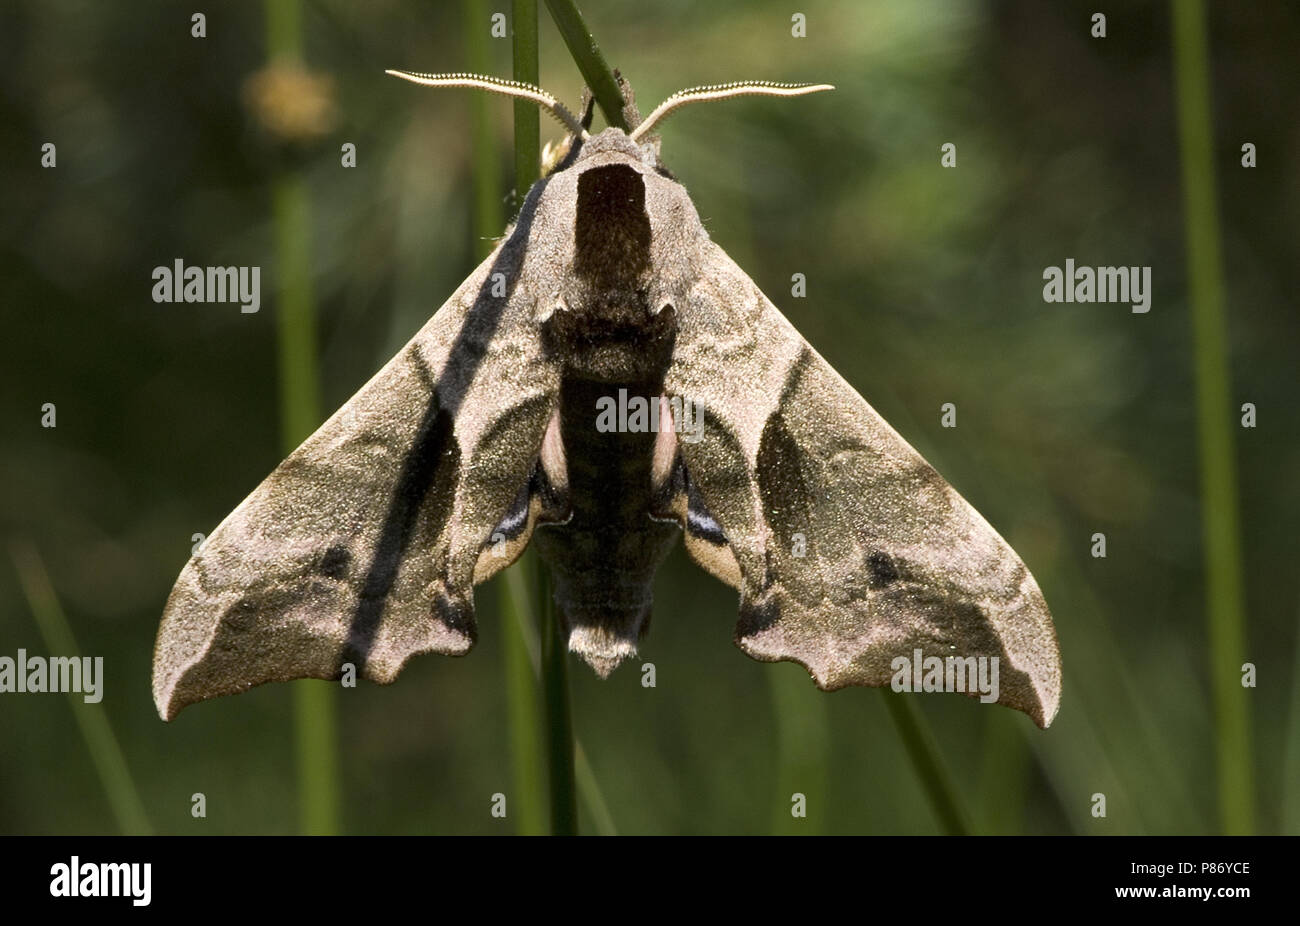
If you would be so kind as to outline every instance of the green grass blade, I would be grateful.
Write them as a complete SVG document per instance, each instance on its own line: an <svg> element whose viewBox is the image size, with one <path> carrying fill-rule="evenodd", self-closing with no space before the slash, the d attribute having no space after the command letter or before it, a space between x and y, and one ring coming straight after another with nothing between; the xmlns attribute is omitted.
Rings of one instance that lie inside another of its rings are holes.
<svg viewBox="0 0 1300 926"><path fill-rule="evenodd" d="M510 569L503 576L499 588L509 740L513 786L510 807L518 835L543 835L547 832L546 805L545 756L541 740L541 705L535 669L535 642L526 637L532 630L528 617L526 584L521 569ZM474 93L469 96L472 163L472 208L471 225L476 261L484 259L495 246L494 239L502 233L505 219L499 194L500 164L490 116L491 101L486 94ZM464 23L468 71L475 73L491 74L489 50L489 11L486 0L463 0Z"/></svg>
<svg viewBox="0 0 1300 926"><path fill-rule="evenodd" d="M103 702L92 704L85 703L80 692L69 692L70 704L80 732L119 828L125 835L152 835L152 830L120 746L109 721ZM69 656L80 653L76 641L38 552L28 543L11 543L11 553L24 595L50 654Z"/></svg>
<svg viewBox="0 0 1300 926"><path fill-rule="evenodd" d="M1279 833L1286 835L1300 835L1300 637L1296 638L1293 661L1291 702L1288 710L1289 718L1285 728L1282 783L1282 810Z"/></svg>
<svg viewBox="0 0 1300 926"><path fill-rule="evenodd" d="M1016 725L1020 720L1006 712L990 710L985 712L983 753L980 780L981 833L989 835L1017 835L1023 831L1023 812L1026 801L1026 785L1033 758L1027 742Z"/></svg>
<svg viewBox="0 0 1300 926"><path fill-rule="evenodd" d="M911 697L886 690L881 694L920 779L920 783L941 825L949 835L969 835L972 831L970 821L956 786L942 759L925 722Z"/></svg>
<svg viewBox="0 0 1300 926"><path fill-rule="evenodd" d="M515 749L516 763L523 762L530 773L527 787L537 793L536 804L541 808L545 782L538 779L538 772L545 766L546 760L540 744L540 732L543 726L540 707L535 703L537 687L540 683L540 646L537 630L539 625L529 602L529 575L544 568L532 551L527 551L521 563L503 573L504 584L503 599L507 608L507 617L512 618L518 629L517 639L522 640L521 654L527 661L533 700L531 727L527 747ZM603 836L617 835L617 827L581 741L575 734L574 739L574 774L578 796L583 807L590 816L596 833ZM537 831L545 832L544 813L538 810Z"/></svg>
<svg viewBox="0 0 1300 926"><path fill-rule="evenodd" d="M781 835L818 835L825 830L826 810L830 803L826 760L829 750L829 725L825 695L810 682L807 671L797 665L777 664L768 668L766 675L772 697L778 740L777 799L772 832ZM794 817L791 802L796 792L806 797L804 817Z"/></svg>
<svg viewBox="0 0 1300 926"><path fill-rule="evenodd" d="M514 100L515 209L520 207L533 183L538 179L540 167L540 111L535 104L522 100ZM513 59L513 76L515 80L538 85L540 78L537 0L513 0L512 7L513 37L512 55Z"/></svg>
<svg viewBox="0 0 1300 926"><path fill-rule="evenodd" d="M1193 330L1196 391L1211 685L1215 706L1216 758L1221 826L1225 834L1246 835L1254 831L1253 759L1249 699L1252 693L1240 684L1241 667L1246 658L1236 469L1225 304L1217 213L1205 6L1201 0L1172 0L1175 84L1184 199L1188 285Z"/></svg>
<svg viewBox="0 0 1300 926"><path fill-rule="evenodd" d="M534 584L540 643L540 671L543 693L551 805L552 833L556 835L577 835L577 818L574 773L574 745L567 684L566 663L567 654L561 640L549 587L549 578L539 562ZM538 175L540 166L539 133L539 114L536 105L515 101L515 147L516 193L520 204ZM538 22L536 0L514 0L513 72L516 80L537 84L539 80Z"/></svg>
<svg viewBox="0 0 1300 926"><path fill-rule="evenodd" d="M575 736L574 744L575 766L575 775L578 793L598 835L605 836L614 836L618 834L612 815L600 789L595 774L581 743Z"/></svg>
<svg viewBox="0 0 1300 926"><path fill-rule="evenodd" d="M573 0L547 0L547 7L586 83L610 126L629 131L623 115L623 97L616 80L605 60L594 37L586 25Z"/></svg>
<svg viewBox="0 0 1300 926"><path fill-rule="evenodd" d="M543 716L537 672L539 658L535 631L528 602L528 572L522 563L506 570L502 577L501 597L506 668L507 703L512 771L515 793L511 804L516 820L516 831L521 835L543 835L548 833L546 755L542 742Z"/></svg>
<svg viewBox="0 0 1300 926"><path fill-rule="evenodd" d="M577 835L578 830L574 760L574 743L567 678L567 654L551 590L551 581L545 567L537 569L537 610L540 617L539 626L542 684L546 709L551 805L552 835Z"/></svg>
<svg viewBox="0 0 1300 926"><path fill-rule="evenodd" d="M472 158L472 230L476 262L480 261L491 252L504 228L504 216L499 192L500 168L497 143L492 130L491 101L485 93L470 93L468 97L470 112L470 137ZM486 0L463 0L464 22L468 70L473 73L491 74L489 49L489 13Z"/></svg>
<svg viewBox="0 0 1300 926"><path fill-rule="evenodd" d="M309 195L304 178L296 171L281 171L272 180L272 214L277 283L277 308L282 442L286 454L296 448L320 423L315 319L311 275L311 224ZM294 738L298 773L300 828L306 834L325 835L338 833L340 799L336 691L332 684L301 680L293 685ZM299 0L269 0L265 3L267 54L270 63L292 64L301 62L301 16Z"/></svg>

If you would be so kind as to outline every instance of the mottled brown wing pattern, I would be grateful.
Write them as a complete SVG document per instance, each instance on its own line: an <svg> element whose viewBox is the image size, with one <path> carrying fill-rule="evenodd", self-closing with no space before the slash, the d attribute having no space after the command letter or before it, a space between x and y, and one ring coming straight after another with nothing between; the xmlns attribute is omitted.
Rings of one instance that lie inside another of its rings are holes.
<svg viewBox="0 0 1300 926"><path fill-rule="evenodd" d="M692 289L683 312L665 390L703 406L704 426L700 442L680 444L687 474L724 534L739 569L740 613L736 639L742 650L758 660L793 660L807 667L820 688L890 685L896 656L999 657L999 702L1023 711L1045 728L1057 710L1060 686L1059 654L1051 618L1037 584L1014 551L981 516L828 365L717 245L704 241L697 265L711 269ZM706 545L686 544L701 565L717 564Z"/></svg>
<svg viewBox="0 0 1300 926"><path fill-rule="evenodd" d="M536 330L532 281L521 278L526 233L520 231L495 251L396 356L258 486L210 535L182 572L166 605L154 657L154 693L159 712L168 720L190 703L269 682L301 678L338 678L345 662L375 682L391 682L411 655L428 652L463 655L475 642L472 585L508 564L528 540L513 544L511 558L485 556L493 530L528 483L557 397L559 373L555 363L542 355Z"/></svg>

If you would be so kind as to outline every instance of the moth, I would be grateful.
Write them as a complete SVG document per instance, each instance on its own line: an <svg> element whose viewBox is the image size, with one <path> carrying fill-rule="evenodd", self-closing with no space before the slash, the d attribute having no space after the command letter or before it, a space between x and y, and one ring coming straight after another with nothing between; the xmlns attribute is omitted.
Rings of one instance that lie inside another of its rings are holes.
<svg viewBox="0 0 1300 926"><path fill-rule="evenodd" d="M215 529L181 573L165 607L154 655L153 693L164 720L195 702L273 681L340 677L346 664L376 683L390 683L416 653L466 654L477 639L472 589L513 562L531 541L552 574L555 601L569 649L603 677L634 652L649 619L654 573L680 535L693 562L739 592L738 647L756 660L800 662L821 689L889 685L903 659L995 658L1000 667L997 700L1047 727L1058 709L1061 664L1051 616L1035 580L1009 545L805 340L706 231L689 196L661 161L654 127L685 105L746 95L794 96L833 88L809 84L739 83L679 91L642 120L625 83L625 117L630 128L589 133L591 101L580 119L538 87L488 77L389 72L423 85L470 87L533 101L569 130L556 167L533 185L503 240L402 350L279 466Z"/></svg>

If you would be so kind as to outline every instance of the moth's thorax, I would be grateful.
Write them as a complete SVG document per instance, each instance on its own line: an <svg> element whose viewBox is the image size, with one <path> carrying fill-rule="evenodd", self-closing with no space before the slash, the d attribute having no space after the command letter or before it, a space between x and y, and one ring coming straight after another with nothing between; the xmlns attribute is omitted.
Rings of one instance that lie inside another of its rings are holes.
<svg viewBox="0 0 1300 926"><path fill-rule="evenodd" d="M657 172L657 158L651 147L638 146L618 130L608 130L587 141L565 174L574 187L571 267L543 324L544 337L575 375L604 382L623 382L661 377L670 356L676 324L673 294L664 288L658 252L664 242L655 240L663 227L654 214L657 204L676 195L685 198L685 190Z"/></svg>
<svg viewBox="0 0 1300 926"><path fill-rule="evenodd" d="M570 294L566 308L557 309L542 326L544 342L552 354L562 359L566 372L587 379L608 383L661 379L669 361L676 331L676 315L671 307L657 313L652 312L644 290L622 293L592 287Z"/></svg>

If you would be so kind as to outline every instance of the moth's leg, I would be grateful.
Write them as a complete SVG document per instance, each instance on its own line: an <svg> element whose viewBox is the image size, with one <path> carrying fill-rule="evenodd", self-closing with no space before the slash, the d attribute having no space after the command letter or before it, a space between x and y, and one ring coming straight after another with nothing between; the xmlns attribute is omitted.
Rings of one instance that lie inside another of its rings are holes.
<svg viewBox="0 0 1300 926"><path fill-rule="evenodd" d="M492 541L492 534L518 502L520 492L528 487L556 406L555 396L547 389L510 395L508 404L501 399L501 383L486 382L467 393L456 427L456 436L463 462L459 470L454 513L446 527L444 555L431 585L436 619L473 637L474 631L473 585L480 574L484 577L497 571L491 567L508 561L482 556Z"/></svg>
<svg viewBox="0 0 1300 926"><path fill-rule="evenodd" d="M521 486L510 508L498 523L481 549L474 573L474 585L480 584L513 563L527 547L537 524L565 523L573 514L568 492L567 469L560 434L560 421L558 410L550 418L540 453L527 482Z"/></svg>
<svg viewBox="0 0 1300 926"><path fill-rule="evenodd" d="M653 519L675 521L682 528L687 551L694 561L721 581L735 588L741 588L741 572L735 556L724 532L705 504L683 461L677 434L678 421L674 418L669 398L660 396L660 430L656 437L652 469L652 483L654 503L651 513Z"/></svg>

